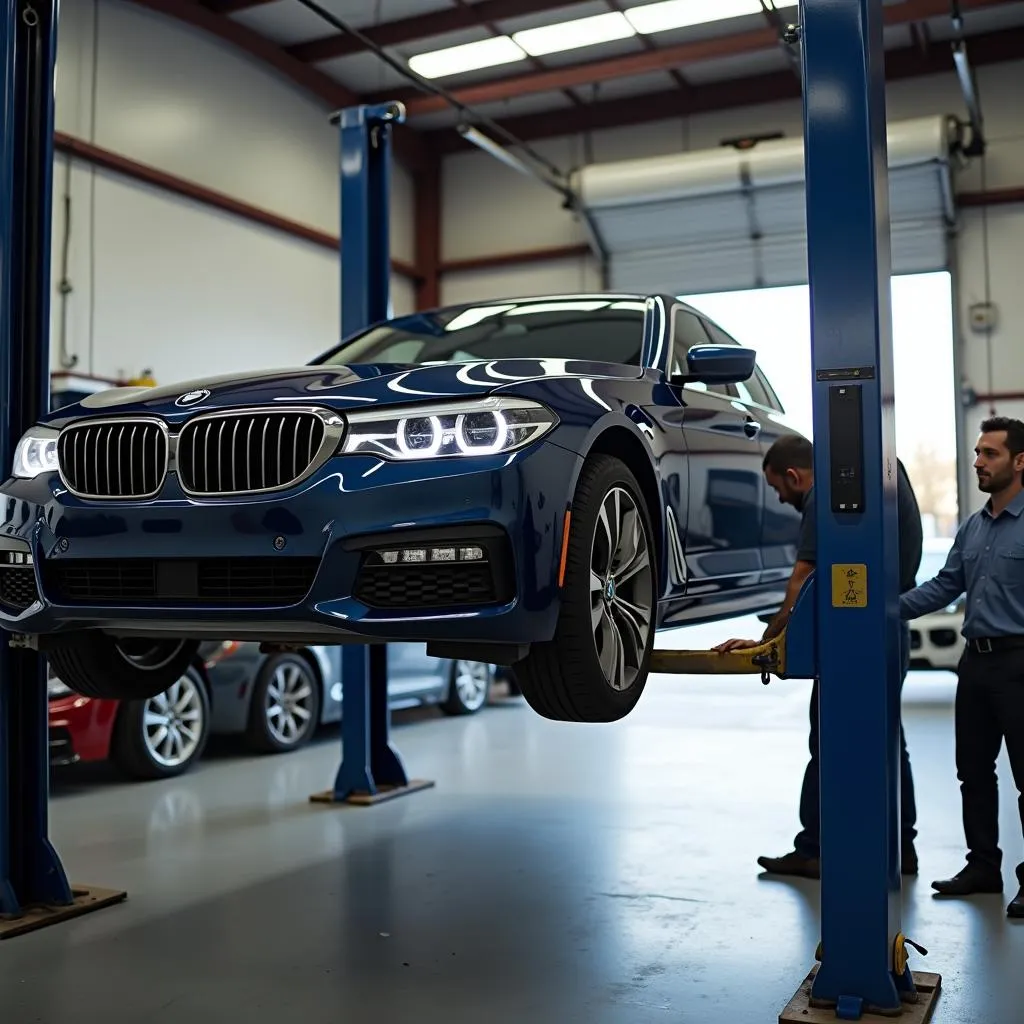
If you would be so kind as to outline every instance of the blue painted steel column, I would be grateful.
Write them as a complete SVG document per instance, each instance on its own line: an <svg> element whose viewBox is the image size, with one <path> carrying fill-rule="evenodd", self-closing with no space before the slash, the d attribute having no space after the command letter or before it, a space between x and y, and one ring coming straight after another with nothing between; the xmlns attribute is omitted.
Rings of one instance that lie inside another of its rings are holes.
<svg viewBox="0 0 1024 1024"><path fill-rule="evenodd" d="M7 475L18 439L49 407L49 313L53 113L57 15L57 0L0 0L0 210L0 473ZM63 867L48 838L49 761L47 688L44 659L35 651L10 648L7 633L0 641L0 912L13 916L29 905L68 905L73 899Z"/></svg>
<svg viewBox="0 0 1024 1024"><path fill-rule="evenodd" d="M401 104L349 108L340 112L341 158L341 334L345 337L389 316L391 262L390 255L390 192L391 124L404 122L405 112ZM380 786L401 787L409 783L401 759L389 742L390 714L388 699L387 645L348 645L342 648L342 760L334 784L334 800L342 801L357 793L376 795Z"/></svg>
<svg viewBox="0 0 1024 1024"><path fill-rule="evenodd" d="M822 960L811 998L835 1004L840 1018L855 1019L872 1008L892 1013L913 987L909 969L896 978L893 947L900 930L898 545L890 281L890 252L882 0L802 0L801 30L805 101L805 140L818 546L817 599L821 745L821 866Z"/></svg>

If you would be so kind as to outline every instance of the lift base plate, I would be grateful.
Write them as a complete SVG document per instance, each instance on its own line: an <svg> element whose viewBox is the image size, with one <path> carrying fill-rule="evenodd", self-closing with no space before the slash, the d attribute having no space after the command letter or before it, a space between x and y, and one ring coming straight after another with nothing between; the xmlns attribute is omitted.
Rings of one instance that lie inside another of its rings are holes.
<svg viewBox="0 0 1024 1024"><path fill-rule="evenodd" d="M901 1013L896 1016L866 1013L859 1019L865 1024L881 1024L885 1022L899 1021L903 1024L926 1024L931 1020L941 986L941 975L925 972L912 972L918 998L916 1002L903 1004ZM834 1007L821 1007L813 1004L810 997L811 986L818 968L816 964L796 994L779 1016L779 1024L834 1024L838 1019Z"/></svg>
<svg viewBox="0 0 1024 1024"><path fill-rule="evenodd" d="M26 908L22 916L15 918L0 918L0 940L11 938L34 931L123 902L127 897L127 892L94 887L72 886L73 903L67 906L39 906Z"/></svg>
<svg viewBox="0 0 1024 1024"><path fill-rule="evenodd" d="M310 802L358 806L371 806L407 795L434 787L436 783L431 780L412 779L405 786L390 786L380 785L376 793L354 793L342 800L337 800L332 789L310 795Z"/></svg>

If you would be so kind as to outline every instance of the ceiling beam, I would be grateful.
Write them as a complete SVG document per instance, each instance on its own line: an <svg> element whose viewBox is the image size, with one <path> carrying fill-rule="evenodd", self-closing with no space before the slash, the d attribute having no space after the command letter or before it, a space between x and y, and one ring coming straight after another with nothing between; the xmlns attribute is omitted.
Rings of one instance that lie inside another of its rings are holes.
<svg viewBox="0 0 1024 1024"><path fill-rule="evenodd" d="M134 4L187 24L216 37L246 53L321 101L331 111L361 104L364 100L335 79L293 57L271 40L238 21L214 12L192 0L129 0ZM394 132L395 155L412 168L425 164L426 154L421 135L406 127L400 127Z"/></svg>
<svg viewBox="0 0 1024 1024"><path fill-rule="evenodd" d="M749 54L777 48L779 44L777 32L767 28L762 30L720 36L656 49L652 51L570 65L541 72L501 78L460 89L451 90L456 99L467 105L490 103L522 96L576 87L663 70L682 67L697 62ZM884 7L886 25L899 25L949 15L949 0L906 0L900 4ZM422 94L418 89L389 92L387 98L405 102L410 118L446 109L448 103L441 97ZM959 0L963 11L1002 6L1017 0Z"/></svg>
<svg viewBox="0 0 1024 1024"><path fill-rule="evenodd" d="M481 0L465 7L456 7L362 28L361 32L379 46L394 46L477 27L484 21L496 22L578 5L588 0ZM325 61L362 52L367 49L359 39L343 33L338 33L288 47L288 52L298 59L311 63Z"/></svg>
<svg viewBox="0 0 1024 1024"><path fill-rule="evenodd" d="M688 64L770 49L777 45L777 37L773 30L767 28L737 35L723 36L610 58L494 80L454 91L453 95L465 105L479 105L527 95L577 87L664 70L682 67ZM403 90L392 97L405 102L410 118L446 109L449 105L441 96L425 95L418 91Z"/></svg>
<svg viewBox="0 0 1024 1024"><path fill-rule="evenodd" d="M559 110L501 120L500 124L519 139L529 141L676 118L734 108L801 99L801 85L788 70L694 87L693 95L687 96L674 89L593 104L582 112ZM951 48L935 46L926 55L914 45L886 52L886 76L889 81L939 74L953 70ZM1023 27L972 36L968 41L972 64L978 66L1024 59L1024 31ZM449 129L423 133L427 143L446 153L462 152L473 148L455 132Z"/></svg>

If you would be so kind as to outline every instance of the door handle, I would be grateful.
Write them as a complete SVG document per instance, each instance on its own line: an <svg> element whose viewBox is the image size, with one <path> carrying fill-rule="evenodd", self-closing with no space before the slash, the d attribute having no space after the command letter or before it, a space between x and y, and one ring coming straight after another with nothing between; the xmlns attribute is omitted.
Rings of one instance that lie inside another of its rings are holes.
<svg viewBox="0 0 1024 1024"><path fill-rule="evenodd" d="M757 436L762 428L762 424L752 418L748 418L744 424L744 432L749 438L753 438Z"/></svg>

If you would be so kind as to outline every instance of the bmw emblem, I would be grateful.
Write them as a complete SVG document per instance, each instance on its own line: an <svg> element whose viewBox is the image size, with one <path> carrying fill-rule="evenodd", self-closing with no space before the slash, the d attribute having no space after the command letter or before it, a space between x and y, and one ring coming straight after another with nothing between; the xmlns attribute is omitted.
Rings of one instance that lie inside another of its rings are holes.
<svg viewBox="0 0 1024 1024"><path fill-rule="evenodd" d="M199 403L210 397L210 392L205 389L198 389L186 393L182 395L175 401L175 405L179 407L189 407Z"/></svg>

